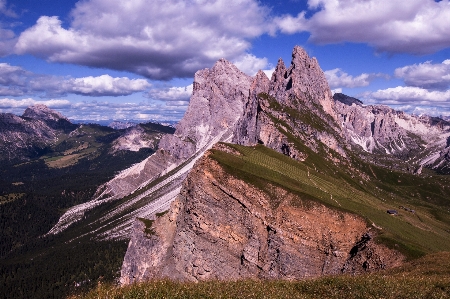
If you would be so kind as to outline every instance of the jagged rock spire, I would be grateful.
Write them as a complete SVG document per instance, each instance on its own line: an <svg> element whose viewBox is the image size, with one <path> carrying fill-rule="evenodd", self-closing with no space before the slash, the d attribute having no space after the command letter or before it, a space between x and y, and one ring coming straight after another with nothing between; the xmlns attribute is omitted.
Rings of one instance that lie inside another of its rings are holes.
<svg viewBox="0 0 450 299"><path fill-rule="evenodd" d="M292 53L292 59L290 67L286 69L283 60L280 58L274 73L272 77L270 89L269 93L281 103L291 105L293 96L305 105L309 107L320 105L326 113L330 114L335 119L334 103L328 83L323 72L315 58L310 58L304 49L298 46L295 46Z"/></svg>
<svg viewBox="0 0 450 299"><path fill-rule="evenodd" d="M267 93L270 85L270 81L265 73L261 69L256 75L251 83L249 95L248 99L244 106L244 112L236 126L236 130L234 134L233 142L240 144L251 145L257 143L258 139L258 127L257 123L259 102L258 95L261 93Z"/></svg>

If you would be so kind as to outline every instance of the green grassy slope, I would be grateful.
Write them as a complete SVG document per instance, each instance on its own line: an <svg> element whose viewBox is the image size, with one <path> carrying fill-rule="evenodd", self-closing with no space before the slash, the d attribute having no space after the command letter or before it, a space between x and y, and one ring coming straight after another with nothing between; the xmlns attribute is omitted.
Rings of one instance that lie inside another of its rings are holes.
<svg viewBox="0 0 450 299"><path fill-rule="evenodd" d="M120 288L109 284L99 284L97 288L86 294L76 295L69 298L81 298L92 299L106 298L110 299L155 298L167 299L174 298L234 298L265 298L269 299L286 298L327 298L331 299L376 298L394 299L401 298L450 298L450 253L446 252L432 254L396 269L373 274L358 276L343 276L325 277L311 280L297 281L255 281L249 280L229 282L213 281L194 283L180 283L168 281L152 281L145 283L132 285Z"/></svg>
<svg viewBox="0 0 450 299"><path fill-rule="evenodd" d="M228 144L239 151L241 155L233 155L222 151L214 150L212 157L221 163L228 172L248 182L269 193L271 188L265 188L267 183L276 184L292 192L299 194L302 199L317 201L334 208L348 211L363 216L369 224L378 230L378 240L401 251L409 258L419 257L427 253L448 250L450 246L450 200L448 188L450 181L447 176L432 175L425 177L420 177L402 173L398 173L359 161L358 167L364 175L364 179L359 175L353 177L347 168L340 167L312 152L304 162L298 162L263 146L247 147ZM395 209L399 212L399 216L391 216L386 211L390 209Z"/></svg>

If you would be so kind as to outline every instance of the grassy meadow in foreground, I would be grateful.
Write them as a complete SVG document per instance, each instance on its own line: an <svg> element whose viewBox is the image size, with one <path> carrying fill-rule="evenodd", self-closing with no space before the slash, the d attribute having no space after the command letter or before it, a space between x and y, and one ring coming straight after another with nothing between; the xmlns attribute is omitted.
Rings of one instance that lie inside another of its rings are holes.
<svg viewBox="0 0 450 299"><path fill-rule="evenodd" d="M249 280L232 282L214 281L195 283L180 283L168 281L154 281L122 287L99 284L97 288L87 294L71 296L71 299L83 298L87 299L108 298L122 298L126 299L139 298L254 298L342 298L350 299L355 298L450 298L450 252L435 253L408 263L401 267L373 274L358 276L336 276L300 281L265 281Z"/></svg>

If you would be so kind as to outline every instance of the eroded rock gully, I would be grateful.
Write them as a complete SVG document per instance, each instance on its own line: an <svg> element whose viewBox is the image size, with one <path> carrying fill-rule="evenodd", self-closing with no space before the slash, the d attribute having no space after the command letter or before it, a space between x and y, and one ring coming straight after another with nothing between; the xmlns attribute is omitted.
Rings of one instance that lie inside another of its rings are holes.
<svg viewBox="0 0 450 299"><path fill-rule="evenodd" d="M127 253L125 257L121 273L121 283L126 284L151 279L167 278L186 281L196 281L212 279L231 280L248 278L269 279L295 279L342 273L359 273L391 267L399 264L403 260L401 255L373 242L370 229L362 218L356 215L335 210L318 203L304 200L298 196L278 187L269 184L266 191L262 191L254 186L227 173L211 155L210 150L196 164L185 181L181 192L168 213L156 219L146 234L144 222L136 221Z"/></svg>

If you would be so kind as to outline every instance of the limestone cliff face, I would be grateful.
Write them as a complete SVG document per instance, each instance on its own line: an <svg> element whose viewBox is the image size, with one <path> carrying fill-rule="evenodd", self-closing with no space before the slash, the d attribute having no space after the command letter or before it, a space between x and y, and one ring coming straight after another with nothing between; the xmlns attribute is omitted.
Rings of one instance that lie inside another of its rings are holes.
<svg viewBox="0 0 450 299"><path fill-rule="evenodd" d="M166 278L189 281L196 281L212 279L224 279L228 280L248 278L277 279L294 279L341 273L360 273L394 266L400 263L402 259L400 255L372 242L372 232L363 219L353 214L337 211L315 202L308 201L279 187L268 185L276 196L271 196L250 184L229 174L210 156L211 152L207 152L196 164L184 182L179 197L172 203L170 211L165 215L156 219L150 228L140 221L135 223L134 230L121 271L121 283L126 284L151 279ZM214 150L234 151L220 144Z"/></svg>
<svg viewBox="0 0 450 299"><path fill-rule="evenodd" d="M104 185L99 187L93 199L88 203L71 208L62 216L52 231L59 232L72 223L82 218L86 210L99 205L129 196L129 200L118 205L105 212L98 222L105 224L109 223L115 219L115 225L109 230L101 235L101 238L129 238L134 220L138 217L153 218L156 213L167 210L180 191L182 182L197 159L201 157L205 151L220 141L231 141L236 124L243 113L244 103L248 97L252 78L246 75L225 59L221 59L210 69L199 70L195 75L193 92L187 112L178 125L173 135L164 135L160 140L158 150L152 155L141 162L121 172L114 178Z"/></svg>
<svg viewBox="0 0 450 299"><path fill-rule="evenodd" d="M178 125L174 134L163 136L160 141L158 150L154 155L143 162L138 171L126 171L106 184L106 188L101 188L97 196L102 197L108 195L117 198L125 196L140 187L168 172L189 159L196 158L218 141L230 140L234 127L243 111L243 104L247 97L251 82L251 78L239 70L232 64L224 59L220 59L211 69L205 69L198 71L195 75L193 92L187 112Z"/></svg>
<svg viewBox="0 0 450 299"><path fill-rule="evenodd" d="M332 149L345 156L339 137L332 107L334 103L325 78L315 59L309 58L305 51L299 47L294 47L291 65L287 70L281 60L273 77L270 81L262 71L254 78L247 76L226 60L221 59L210 69L199 70L195 75L192 96L186 114L177 126L175 133L161 138L158 151L147 159L123 171L99 189L88 206L94 206L135 194L130 200L105 214L102 220L106 222L128 211L124 217L120 216L120 223L104 236L128 238L135 217L153 218L156 213L166 210L179 192L183 180L197 159L214 144L219 141L234 142L247 145L261 143L295 159L302 160L306 157L305 153L297 148L293 139L299 138L315 151ZM84 207L77 207L75 214L70 211L62 216L72 221L84 213ZM301 111L300 116L294 115L297 110Z"/></svg>
<svg viewBox="0 0 450 299"><path fill-rule="evenodd" d="M275 98L281 103L292 107L299 108L293 100L295 98L300 100L302 104L315 110L319 107L328 114L335 118L334 103L329 86L324 74L315 57L310 58L304 49L296 45L293 50L291 65L287 70L281 58L278 62L278 64L272 76L269 94Z"/></svg>

